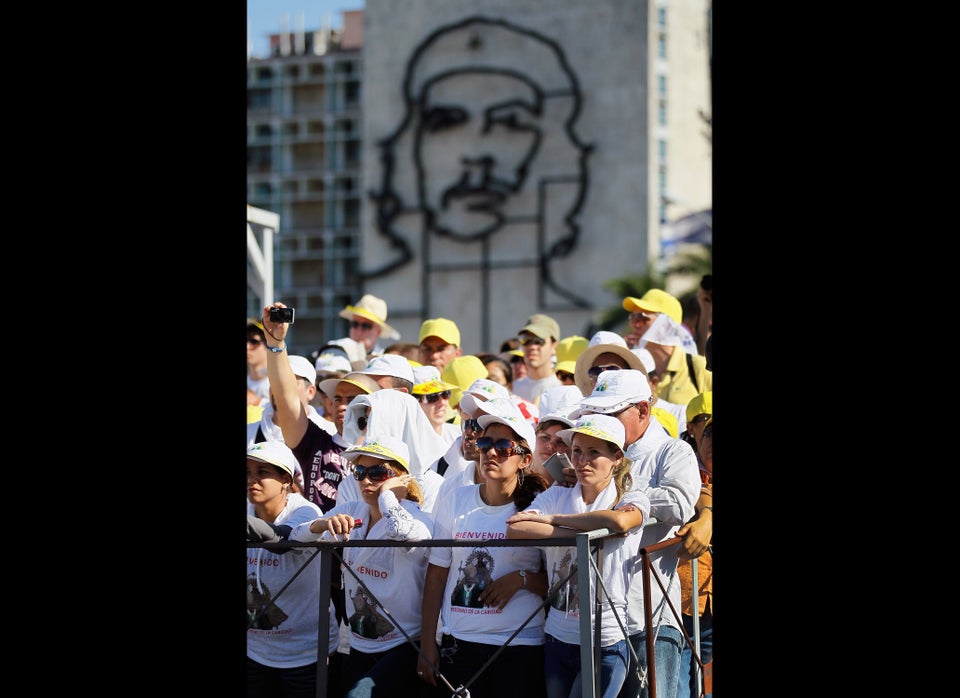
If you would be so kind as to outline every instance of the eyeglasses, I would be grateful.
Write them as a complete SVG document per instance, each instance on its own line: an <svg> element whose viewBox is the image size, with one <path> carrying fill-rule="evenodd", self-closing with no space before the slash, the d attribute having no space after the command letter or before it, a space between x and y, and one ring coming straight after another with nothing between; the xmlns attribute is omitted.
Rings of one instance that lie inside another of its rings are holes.
<svg viewBox="0 0 960 698"><path fill-rule="evenodd" d="M525 347L529 345L537 346L541 346L545 344L545 340L541 338L537 337L525 337L519 340L521 345Z"/></svg>
<svg viewBox="0 0 960 698"><path fill-rule="evenodd" d="M361 328L365 330L369 330L373 328L373 324L369 322L351 321L350 326L352 329Z"/></svg>
<svg viewBox="0 0 960 698"><path fill-rule="evenodd" d="M638 311L631 313L630 318L630 322L648 322L655 319L656 314Z"/></svg>
<svg viewBox="0 0 960 698"><path fill-rule="evenodd" d="M609 370L621 370L621 367L616 365L603 365L601 366L595 366L590 368L587 373L589 377L594 379L598 378L600 374L604 371Z"/></svg>
<svg viewBox="0 0 960 698"><path fill-rule="evenodd" d="M263 340L261 340L257 338L247 338L247 344L250 345L258 346L263 343Z"/></svg>
<svg viewBox="0 0 960 698"><path fill-rule="evenodd" d="M707 414L701 414L690 420L692 423L697 424L705 422L710 419L711 415Z"/></svg>
<svg viewBox="0 0 960 698"><path fill-rule="evenodd" d="M482 432L482 428L479 423L477 419L467 419L462 422L462 431Z"/></svg>
<svg viewBox="0 0 960 698"><path fill-rule="evenodd" d="M526 451L515 441L504 439L499 439L495 441L490 437L481 437L477 439L476 444L480 451L486 451L493 447L499 457L507 457L515 454L522 455Z"/></svg>
<svg viewBox="0 0 960 698"><path fill-rule="evenodd" d="M378 465L368 466L356 465L354 468L354 476L357 481L361 481L365 478L369 478L372 482L379 482L396 476L397 472L383 464L376 464Z"/></svg>
<svg viewBox="0 0 960 698"><path fill-rule="evenodd" d="M419 396L419 401L422 403L428 403L432 404L437 402L439 400L444 400L448 399L451 395L451 391L447 390L442 392Z"/></svg>

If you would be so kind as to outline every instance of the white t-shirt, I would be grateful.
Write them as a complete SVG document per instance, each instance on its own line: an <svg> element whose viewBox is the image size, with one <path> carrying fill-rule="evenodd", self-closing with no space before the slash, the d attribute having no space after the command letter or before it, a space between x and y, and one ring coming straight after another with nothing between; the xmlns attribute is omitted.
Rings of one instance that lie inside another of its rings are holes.
<svg viewBox="0 0 960 698"><path fill-rule="evenodd" d="M382 652L406 642L406 636L419 640L421 633L422 597L429 551L428 547L345 547L343 554L345 562L369 590L369 596L351 572L344 569L343 581L347 603L350 647L366 653ZM365 501L338 502L324 517L344 514L365 520L363 525L350 532L349 540L426 540L432 537L433 523L429 515L422 511L416 503L409 500L398 501L393 491L380 492L377 503L383 517L370 527L370 506ZM330 533L313 534L307 522L298 526L291 534L291 539L305 541L330 540ZM390 621L390 615L395 620L402 632Z"/></svg>
<svg viewBox="0 0 960 698"><path fill-rule="evenodd" d="M321 555L314 557L303 571L297 574L315 551L308 548L297 548L278 554L261 547L248 547L247 552L247 604L248 622L274 599L276 603L263 613L255 625L247 630L247 656L260 664L276 668L293 668L317 662L320 591L319 582ZM273 523L295 526L324 515L320 508L297 493L289 493L285 507ZM328 654L336 652L339 645L339 625L332 600L329 605L330 623ZM247 515L255 514L253 503L247 502ZM282 593L278 594L293 576L297 576Z"/></svg>
<svg viewBox="0 0 960 698"><path fill-rule="evenodd" d="M441 632L465 641L502 646L526 618L534 616L521 632L510 642L514 645L544 645L544 614L541 597L526 589L521 589L511 598L502 611L494 607L482 607L477 597L488 583L506 574L522 570L538 571L541 567L542 552L539 548L527 546L507 547L484 547L483 540L504 540L506 536L506 519L518 511L512 502L501 506L487 506L479 496L479 484L454 489L438 501L434 513L434 539L476 540L475 547L433 547L429 556L429 563L449 569L441 610Z"/></svg>
<svg viewBox="0 0 960 698"><path fill-rule="evenodd" d="M638 552L639 548L672 538L679 527L693 516L701 486L698 461L692 448L686 442L670 436L660 428L648 427L641 438L628 446L625 453L630 460L634 488L646 494L649 500L651 521L644 526L634 551L634 583L628 588L628 600L630 615L627 627L631 635L641 632L645 627L641 562ZM653 621L677 627L682 626L664 602L663 594L653 575L658 573L674 607L679 610L681 601L680 584L676 574L680 544L650 554L651 572L650 584Z"/></svg>
<svg viewBox="0 0 960 698"><path fill-rule="evenodd" d="M559 587L560 591L551 603L544 630L562 642L577 645L581 644L577 564L577 550L575 546L567 547L548 546L543 548L550 592ZM604 541L602 574L603 584L607 594L602 596L601 631L600 646L609 646L624 639L614 611L626 627L627 621L627 590L633 582L628 572L642 526L630 531L626 536L611 537ZM526 510L547 514L575 514L633 505L642 511L646 522L649 511L649 502L646 496L636 490L626 491L615 507L616 485L612 480L591 504L585 504L579 482L571 488L551 487L540 493ZM595 598L596 583L592 570L589 575L590 581L590 599ZM595 627L595 612L591 605L591 625ZM572 571L573 575L567 582L562 582ZM570 530L571 537L578 532Z"/></svg>
<svg viewBox="0 0 960 698"><path fill-rule="evenodd" d="M525 376L512 382L512 393L538 406L540 396L543 391L551 387L563 385L562 381L557 378L552 372L549 376L539 379L535 379Z"/></svg>

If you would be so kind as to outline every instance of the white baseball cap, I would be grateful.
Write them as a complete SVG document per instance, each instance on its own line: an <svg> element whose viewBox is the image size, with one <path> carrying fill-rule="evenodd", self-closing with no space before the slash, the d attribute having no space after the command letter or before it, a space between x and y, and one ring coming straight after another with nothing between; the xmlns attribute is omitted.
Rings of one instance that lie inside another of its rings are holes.
<svg viewBox="0 0 960 698"><path fill-rule="evenodd" d="M290 448L280 441L262 441L254 444L247 449L247 457L270 464L282 469L293 477L300 469L299 463Z"/></svg>
<svg viewBox="0 0 960 698"><path fill-rule="evenodd" d="M313 363L304 356L296 355L288 355L289 363L294 374L309 381L311 385L315 385L316 381L316 370Z"/></svg>
<svg viewBox="0 0 960 698"><path fill-rule="evenodd" d="M483 413L476 419L484 430L489 424L498 423L506 425L520 437L526 441L530 449L535 449L536 436L533 427L515 404L508 398L495 398L491 400L477 402L477 408Z"/></svg>
<svg viewBox="0 0 960 698"><path fill-rule="evenodd" d="M627 369L603 371L598 377L597 382L591 394L581 400L579 414L593 413L610 414L618 412L633 404L643 401L649 401L652 395L646 374L642 370Z"/></svg>
<svg viewBox="0 0 960 698"><path fill-rule="evenodd" d="M478 403L495 399L509 399L510 395L505 386L492 380L485 378L479 378L474 381L464 393L459 402L460 407L468 414L472 416L476 413Z"/></svg>
<svg viewBox="0 0 960 698"><path fill-rule="evenodd" d="M580 417L571 428L561 430L556 433L570 446L575 433L580 433L613 443L622 451L624 450L625 434L625 429L618 418L602 414L588 414Z"/></svg>

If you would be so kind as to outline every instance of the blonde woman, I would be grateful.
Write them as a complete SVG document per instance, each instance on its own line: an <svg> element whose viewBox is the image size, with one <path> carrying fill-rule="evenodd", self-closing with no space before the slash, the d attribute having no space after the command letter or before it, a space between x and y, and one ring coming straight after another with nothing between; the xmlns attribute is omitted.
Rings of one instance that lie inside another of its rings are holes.
<svg viewBox="0 0 960 698"><path fill-rule="evenodd" d="M507 519L507 538L546 538L569 537L578 532L604 528L627 535L608 539L604 543L602 577L605 590L601 620L600 697L616 698L624 682L629 664L629 647L615 615L625 624L627 615L627 589L630 582L625 571L636 547L636 541L649 512L649 499L641 492L631 489L630 461L624 457L624 427L616 417L590 414L579 418L572 428L560 430L558 434L570 447L570 459L576 472L577 484L572 487L549 487L524 510ZM547 698L565 698L580 691L580 615L575 547L544 547L549 582L548 602L551 608L545 623L545 675ZM596 582L591 578L590 597L594 598Z"/></svg>

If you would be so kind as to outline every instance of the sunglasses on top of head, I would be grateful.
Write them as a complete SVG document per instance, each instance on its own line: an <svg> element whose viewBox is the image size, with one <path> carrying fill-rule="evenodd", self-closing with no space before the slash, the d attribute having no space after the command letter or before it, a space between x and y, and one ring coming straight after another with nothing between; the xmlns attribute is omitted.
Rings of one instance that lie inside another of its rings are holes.
<svg viewBox="0 0 960 698"><path fill-rule="evenodd" d="M449 398L452 392L448 390L442 392L424 395L419 396L419 402L424 403L428 403L432 404L442 399L444 400Z"/></svg>
<svg viewBox="0 0 960 698"><path fill-rule="evenodd" d="M383 464L376 464L378 465L368 466L356 465L354 468L354 476L357 481L361 481L365 478L369 478L372 482L379 482L396 476L397 472Z"/></svg>
<svg viewBox="0 0 960 698"><path fill-rule="evenodd" d="M602 365L591 367L587 372L589 377L594 379L598 378L600 374L604 371L609 370L621 370L621 367L617 365Z"/></svg>
<svg viewBox="0 0 960 698"><path fill-rule="evenodd" d="M502 438L495 441L490 437L481 437L477 439L476 444L480 451L486 451L493 447L499 457L508 457L514 454L521 455L525 454L525 449L518 444L518 442Z"/></svg>

